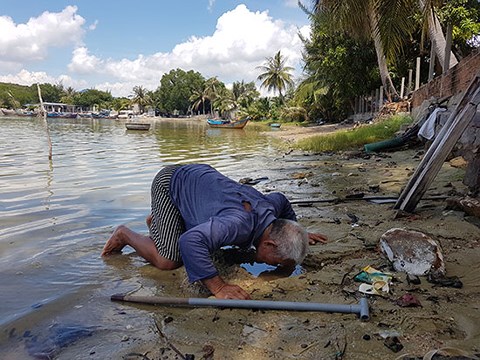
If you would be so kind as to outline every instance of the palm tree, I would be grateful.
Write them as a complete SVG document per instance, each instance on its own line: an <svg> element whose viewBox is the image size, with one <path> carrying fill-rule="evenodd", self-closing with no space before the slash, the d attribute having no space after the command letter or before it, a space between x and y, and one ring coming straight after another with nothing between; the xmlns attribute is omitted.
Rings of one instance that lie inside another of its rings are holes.
<svg viewBox="0 0 480 360"><path fill-rule="evenodd" d="M283 90L286 90L289 86L293 86L294 82L290 73L293 69L293 68L285 65L287 59L282 56L280 50L272 57L266 57L266 64L256 67L264 71L256 78L261 81L261 87L264 87L271 91L277 92L278 91L280 99L283 99Z"/></svg>
<svg viewBox="0 0 480 360"><path fill-rule="evenodd" d="M222 92L225 87L225 85L215 77L212 77L207 80L205 84L205 91L207 95L207 97L210 103L210 113L212 113L213 108L212 110L213 103L218 95L218 94Z"/></svg>
<svg viewBox="0 0 480 360"><path fill-rule="evenodd" d="M191 107L192 110L198 110L202 105L202 114L205 115L205 103L210 99L209 94L209 90L206 85L206 83L204 83L201 88L193 90L193 92L189 99L192 102Z"/></svg>
<svg viewBox="0 0 480 360"><path fill-rule="evenodd" d="M232 112L235 111L238 106L235 98L233 92L225 87L219 89L213 102L213 106L220 112L220 115L225 117L228 113L230 116Z"/></svg>
<svg viewBox="0 0 480 360"><path fill-rule="evenodd" d="M141 113L145 112L144 111L145 106L150 105L152 101L152 100L148 94L148 90L145 87L141 86L135 86L133 89L133 96L131 100L132 103L134 103L138 104Z"/></svg>
<svg viewBox="0 0 480 360"><path fill-rule="evenodd" d="M403 41L403 37L411 25L411 18L407 16L407 12L404 7L393 6L393 2L402 2L402 0L391 0L389 3L391 7L383 6L387 1L371 0L314 0L314 15L322 17L327 21L331 23L333 27L344 30L352 36L361 39L371 39L374 44L377 56L377 60L382 83L389 100L394 95L398 95L388 71L385 47L386 44L389 55L400 49L399 44ZM403 3L410 1L415 0L403 0ZM386 15L387 11L390 16ZM388 26L389 30L385 30Z"/></svg>
<svg viewBox="0 0 480 360"><path fill-rule="evenodd" d="M449 60L448 68L444 70L446 50L446 40L444 35L438 18L434 10L434 7L443 5L443 1L433 0L418 0L419 6L423 13L424 31L427 30L436 56L438 58L444 72L458 63L458 61L452 51Z"/></svg>
<svg viewBox="0 0 480 360"><path fill-rule="evenodd" d="M73 104L74 102L74 98L77 93L75 89L74 88L70 86L65 89L63 89L63 93L61 99L59 100L63 103L69 104Z"/></svg>

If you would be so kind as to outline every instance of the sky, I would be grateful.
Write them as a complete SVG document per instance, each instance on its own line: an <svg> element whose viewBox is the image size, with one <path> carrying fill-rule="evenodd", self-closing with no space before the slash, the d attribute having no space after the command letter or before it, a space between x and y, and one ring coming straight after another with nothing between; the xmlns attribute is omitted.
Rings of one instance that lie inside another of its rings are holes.
<svg viewBox="0 0 480 360"><path fill-rule="evenodd" d="M172 69L193 70L202 74L205 78L216 77L229 86L235 81L255 81L266 58L274 56L279 50L287 60L287 65L295 68L294 79L301 77L302 60L302 44L298 33L308 37L310 27L308 17L298 6L297 0L185 0L181 1L153 0L75 0L0 0L0 81L28 85L39 82L58 84L78 90L92 88L111 92L113 96L130 96L134 86L142 86L149 90L155 90L159 85L161 77Z"/></svg>

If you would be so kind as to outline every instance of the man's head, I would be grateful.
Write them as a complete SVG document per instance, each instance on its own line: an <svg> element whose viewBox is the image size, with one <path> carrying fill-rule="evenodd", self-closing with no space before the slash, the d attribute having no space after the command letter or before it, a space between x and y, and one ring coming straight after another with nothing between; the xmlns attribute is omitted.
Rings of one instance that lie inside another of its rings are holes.
<svg viewBox="0 0 480 360"><path fill-rule="evenodd" d="M265 231L258 245L257 249L256 260L262 262L273 265L293 266L302 262L306 255L308 247L308 234L301 225L294 221L283 219L276 219Z"/></svg>

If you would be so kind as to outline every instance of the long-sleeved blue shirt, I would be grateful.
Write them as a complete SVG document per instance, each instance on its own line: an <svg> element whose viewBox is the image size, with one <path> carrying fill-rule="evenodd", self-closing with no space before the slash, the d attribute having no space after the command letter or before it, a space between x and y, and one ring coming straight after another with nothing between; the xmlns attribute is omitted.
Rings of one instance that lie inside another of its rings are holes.
<svg viewBox="0 0 480 360"><path fill-rule="evenodd" d="M179 241L180 252L190 281L192 282L213 277L219 274L211 261L211 254L222 247L229 245L233 245L243 248L250 248L261 236L266 228L277 218L296 220L296 216L289 202L282 193L271 193L264 195L252 187L235 182L208 165L199 164L181 166L174 172L170 184L170 192L173 202L179 210L185 223L186 232L181 235ZM251 211L246 211L243 202L248 202L251 206Z"/></svg>

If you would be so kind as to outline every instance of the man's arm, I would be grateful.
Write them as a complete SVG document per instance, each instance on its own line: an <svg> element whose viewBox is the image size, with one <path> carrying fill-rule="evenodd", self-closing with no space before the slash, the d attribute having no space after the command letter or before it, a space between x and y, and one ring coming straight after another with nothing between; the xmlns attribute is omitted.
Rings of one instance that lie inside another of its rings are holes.
<svg viewBox="0 0 480 360"><path fill-rule="evenodd" d="M189 230L182 235L179 240L180 251L190 282L201 281L217 298L230 299L248 299L251 297L243 289L236 285L226 283L219 275L212 261L210 254L222 247L228 245L237 245L247 238L249 228L242 219L234 216L225 216L221 218L212 218L208 221L197 226Z"/></svg>
<svg viewBox="0 0 480 360"><path fill-rule="evenodd" d="M223 299L232 299L247 300L251 299L250 295L244 290L240 287L236 285L226 283L221 277L217 275L211 278L201 280L202 282L210 291L216 298Z"/></svg>
<svg viewBox="0 0 480 360"><path fill-rule="evenodd" d="M319 233L312 233L308 232L309 243L310 245L314 245L318 242L322 243L326 243L328 239L326 235Z"/></svg>

